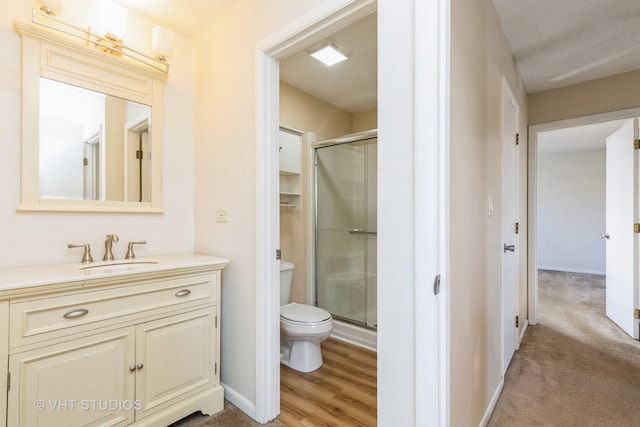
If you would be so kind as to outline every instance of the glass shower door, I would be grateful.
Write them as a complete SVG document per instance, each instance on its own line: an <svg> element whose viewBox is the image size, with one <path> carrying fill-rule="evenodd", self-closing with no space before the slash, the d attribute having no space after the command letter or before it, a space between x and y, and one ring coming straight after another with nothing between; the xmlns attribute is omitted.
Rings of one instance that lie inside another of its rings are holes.
<svg viewBox="0 0 640 427"><path fill-rule="evenodd" d="M376 214L376 165L377 139L372 139L323 147L315 149L316 176L316 304L332 313L334 317L371 327L377 327L376 310Z"/></svg>

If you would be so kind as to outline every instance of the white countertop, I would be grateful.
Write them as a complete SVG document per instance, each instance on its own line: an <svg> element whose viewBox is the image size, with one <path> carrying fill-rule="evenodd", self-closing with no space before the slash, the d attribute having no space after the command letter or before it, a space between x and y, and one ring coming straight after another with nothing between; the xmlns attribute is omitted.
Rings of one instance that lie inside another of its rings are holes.
<svg viewBox="0 0 640 427"><path fill-rule="evenodd" d="M63 263L55 264L4 268L0 268L0 292L53 284L75 282L142 273L148 273L186 268L212 266L223 270L231 261L227 259L195 254L175 254L152 257L137 258L133 260L117 260L105 262L97 262L84 264L80 263Z"/></svg>

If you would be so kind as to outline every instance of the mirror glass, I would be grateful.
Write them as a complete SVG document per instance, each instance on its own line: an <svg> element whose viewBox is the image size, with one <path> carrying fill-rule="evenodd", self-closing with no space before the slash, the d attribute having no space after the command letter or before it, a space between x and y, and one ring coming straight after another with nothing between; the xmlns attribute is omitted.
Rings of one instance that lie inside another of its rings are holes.
<svg viewBox="0 0 640 427"><path fill-rule="evenodd" d="M151 202L151 106L40 77L40 87L39 172L39 188L41 199Z"/></svg>

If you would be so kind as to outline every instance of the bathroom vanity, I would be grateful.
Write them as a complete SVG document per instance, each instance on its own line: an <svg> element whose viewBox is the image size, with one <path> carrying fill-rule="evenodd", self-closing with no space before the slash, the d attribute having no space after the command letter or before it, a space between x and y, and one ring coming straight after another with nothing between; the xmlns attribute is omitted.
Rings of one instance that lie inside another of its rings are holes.
<svg viewBox="0 0 640 427"><path fill-rule="evenodd" d="M0 360L0 387L5 386L8 399L0 399L0 426L127 426L166 426L196 411L212 414L223 409L224 392L219 380L219 326L221 275L229 260L198 255L183 255L91 264L72 264L0 269Z"/></svg>

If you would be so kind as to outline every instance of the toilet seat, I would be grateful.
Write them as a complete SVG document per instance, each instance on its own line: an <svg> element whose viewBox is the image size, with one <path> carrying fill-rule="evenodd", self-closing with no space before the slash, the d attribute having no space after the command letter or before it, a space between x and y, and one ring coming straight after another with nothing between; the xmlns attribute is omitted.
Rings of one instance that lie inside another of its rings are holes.
<svg viewBox="0 0 640 427"><path fill-rule="evenodd" d="M280 316L281 320L298 324L317 325L331 321L331 316L329 312L321 308L308 305L295 303L291 303L280 307Z"/></svg>

